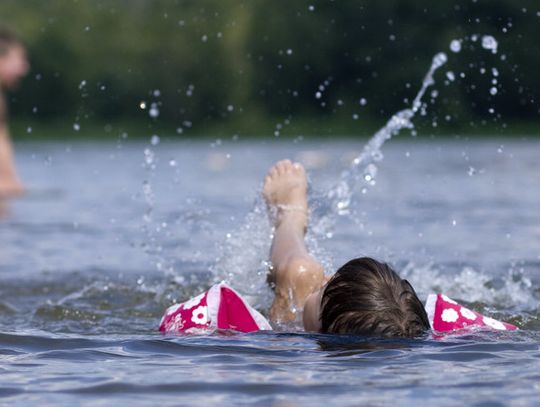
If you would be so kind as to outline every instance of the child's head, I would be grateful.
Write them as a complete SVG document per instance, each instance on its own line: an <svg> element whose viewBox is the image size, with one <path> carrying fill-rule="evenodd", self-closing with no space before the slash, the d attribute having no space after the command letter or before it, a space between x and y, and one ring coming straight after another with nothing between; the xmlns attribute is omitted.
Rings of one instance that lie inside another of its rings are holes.
<svg viewBox="0 0 540 407"><path fill-rule="evenodd" d="M330 280L322 292L320 312L321 332L345 334L354 334L384 336L413 337L421 335L430 328L428 318L423 306L409 282L400 278L389 266L370 258L359 258L350 261L340 268Z"/></svg>
<svg viewBox="0 0 540 407"><path fill-rule="evenodd" d="M0 85L1 85L7 88L12 88L16 86L21 78L26 75L29 69L25 48L22 43L18 38L11 30L1 27L0 28Z"/></svg>

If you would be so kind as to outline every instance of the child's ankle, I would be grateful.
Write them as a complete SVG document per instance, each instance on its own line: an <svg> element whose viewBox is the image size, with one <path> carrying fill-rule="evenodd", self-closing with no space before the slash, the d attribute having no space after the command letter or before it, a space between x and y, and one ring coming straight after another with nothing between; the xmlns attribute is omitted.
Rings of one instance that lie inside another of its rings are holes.
<svg viewBox="0 0 540 407"><path fill-rule="evenodd" d="M307 208L279 205L277 209L276 220L275 225L276 229L280 227L286 226L297 227L305 234L307 229L309 216Z"/></svg>

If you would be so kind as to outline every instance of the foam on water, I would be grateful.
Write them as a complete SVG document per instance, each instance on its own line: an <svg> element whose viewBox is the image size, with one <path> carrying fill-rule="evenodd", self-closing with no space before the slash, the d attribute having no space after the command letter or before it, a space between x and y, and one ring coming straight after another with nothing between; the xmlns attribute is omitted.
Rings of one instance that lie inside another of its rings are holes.
<svg viewBox="0 0 540 407"><path fill-rule="evenodd" d="M210 269L214 275L214 282L225 281L229 282L255 306L261 308L267 308L271 300L271 293L266 282L266 275L269 270L270 264L267 260L272 238L272 229L266 211L266 207L262 199L258 198L253 209L246 217L240 229L228 235L226 240L221 248L221 254Z"/></svg>
<svg viewBox="0 0 540 407"><path fill-rule="evenodd" d="M487 273L477 270L470 266L465 266L457 273L450 273L433 264L426 264L420 265L410 261L400 272L401 276L411 282L421 297L426 297L428 293L443 292L450 297L458 300L471 303L476 302L494 305L498 309L506 308L532 310L539 307L540 302L534 298L532 280L521 273L510 270L503 277L493 278Z"/></svg>

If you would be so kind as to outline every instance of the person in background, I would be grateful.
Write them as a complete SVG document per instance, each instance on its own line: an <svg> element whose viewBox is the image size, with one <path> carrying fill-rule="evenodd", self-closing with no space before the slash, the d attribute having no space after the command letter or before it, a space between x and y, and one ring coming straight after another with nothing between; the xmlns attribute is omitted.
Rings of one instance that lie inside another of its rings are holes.
<svg viewBox="0 0 540 407"><path fill-rule="evenodd" d="M4 198L17 195L23 192L23 186L17 174L13 154L13 150L8 125L8 113L5 92L15 89L22 78L28 73L29 67L25 47L16 35L10 30L6 28L0 27L0 198Z"/></svg>

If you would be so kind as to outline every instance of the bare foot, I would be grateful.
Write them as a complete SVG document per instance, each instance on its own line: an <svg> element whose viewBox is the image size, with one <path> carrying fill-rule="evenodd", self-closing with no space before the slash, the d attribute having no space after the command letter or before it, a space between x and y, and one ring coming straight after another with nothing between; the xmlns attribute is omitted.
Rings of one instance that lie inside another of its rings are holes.
<svg viewBox="0 0 540 407"><path fill-rule="evenodd" d="M271 215L274 215L274 226L277 228L285 221L300 225L305 229L307 226L308 215L307 192L307 180L304 168L300 163L293 163L289 160L283 160L276 163L269 171L265 179L263 190L263 194L269 209Z"/></svg>

